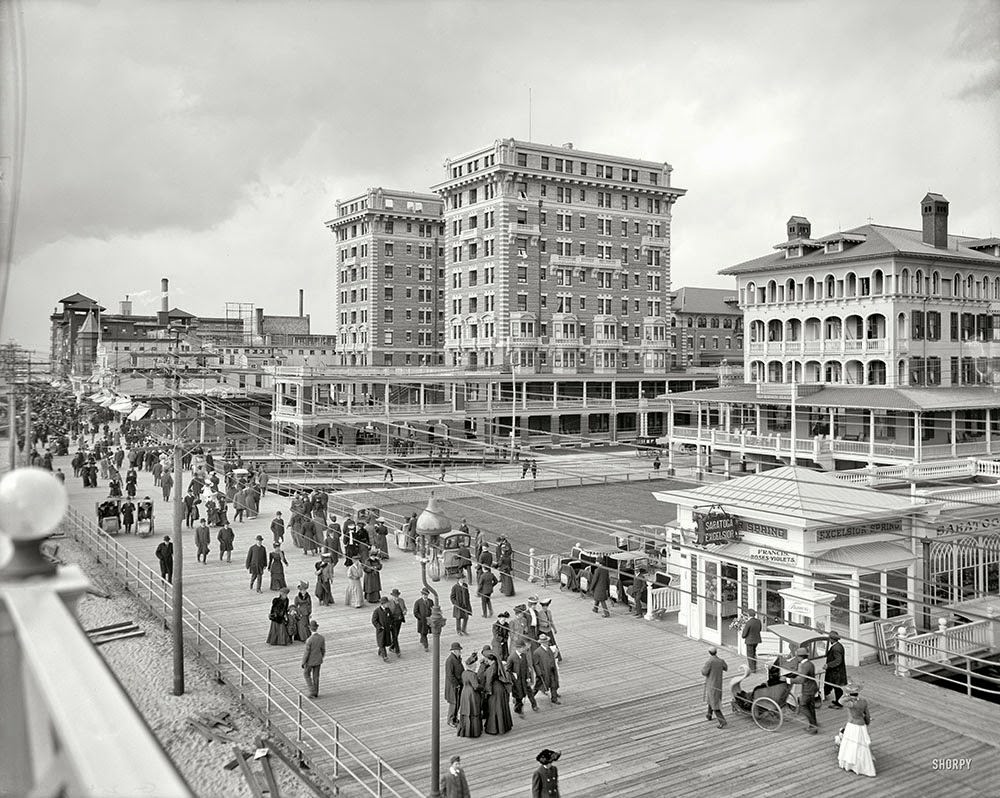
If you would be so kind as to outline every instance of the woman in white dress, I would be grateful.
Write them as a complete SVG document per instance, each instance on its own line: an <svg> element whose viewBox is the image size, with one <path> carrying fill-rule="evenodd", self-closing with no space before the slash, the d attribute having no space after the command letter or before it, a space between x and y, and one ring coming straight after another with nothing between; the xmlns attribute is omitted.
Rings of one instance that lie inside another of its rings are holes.
<svg viewBox="0 0 1000 798"><path fill-rule="evenodd" d="M364 606L361 580L362 576L362 569L359 564L348 557L344 562L348 569L347 575L348 581L345 598L347 606L358 608Z"/></svg>
<svg viewBox="0 0 1000 798"><path fill-rule="evenodd" d="M871 751L871 741L868 731L870 717L867 700L858 697L860 686L849 684L846 689L849 697L845 705L849 711L849 719L842 732L838 755L838 764L842 769L862 775L873 777L876 775L874 760Z"/></svg>

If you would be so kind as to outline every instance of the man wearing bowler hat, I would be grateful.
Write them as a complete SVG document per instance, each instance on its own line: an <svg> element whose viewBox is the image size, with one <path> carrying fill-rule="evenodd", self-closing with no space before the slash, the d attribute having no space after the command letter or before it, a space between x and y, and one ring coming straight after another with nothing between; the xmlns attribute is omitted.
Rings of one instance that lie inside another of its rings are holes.
<svg viewBox="0 0 1000 798"><path fill-rule="evenodd" d="M421 589L421 596L415 602L412 610L414 619L416 620L417 630L420 637L420 642L426 652L428 649L428 636L431 632L430 620L433 602L429 597L430 591L425 587Z"/></svg>
<svg viewBox="0 0 1000 798"><path fill-rule="evenodd" d="M745 640L746 650L746 654L750 673L756 673L757 669L757 661L756 650L761 641L762 624L755 610L751 609L748 612L748 619L744 625L741 637Z"/></svg>
<svg viewBox="0 0 1000 798"><path fill-rule="evenodd" d="M532 782L532 798L558 798L560 794L558 784L558 771L554 763L561 757L561 752L544 749L535 758L540 764L539 768L534 772Z"/></svg>
<svg viewBox="0 0 1000 798"><path fill-rule="evenodd" d="M456 641L451 644L450 651L445 663L445 698L449 705L448 725L454 727L458 726L458 711L464 665L462 658L462 645Z"/></svg>
<svg viewBox="0 0 1000 798"><path fill-rule="evenodd" d="M843 686L848 683L845 659L845 651L840 639L840 634L835 630L830 632L828 636L831 642L826 654L825 682L824 687L824 698L832 691L834 695L831 707L837 709L843 708L840 700L843 694Z"/></svg>

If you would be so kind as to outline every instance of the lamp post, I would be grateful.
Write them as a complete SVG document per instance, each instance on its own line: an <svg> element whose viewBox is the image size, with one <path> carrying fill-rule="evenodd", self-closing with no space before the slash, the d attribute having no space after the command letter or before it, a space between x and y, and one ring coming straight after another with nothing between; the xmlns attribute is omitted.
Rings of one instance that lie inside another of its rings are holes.
<svg viewBox="0 0 1000 798"><path fill-rule="evenodd" d="M508 337L508 349L512 381L511 426L509 435L510 439L510 461L515 462L515 451L517 411L517 391L515 359L513 337L513 322L510 322L511 326L510 333Z"/></svg>
<svg viewBox="0 0 1000 798"><path fill-rule="evenodd" d="M430 557L430 551L439 536L451 530L451 522L439 509L432 491L429 497L427 506L417 519L416 533L421 539L421 577L423 585L430 593L433 599L430 621L432 633L431 724L431 762L430 773L431 781L430 798L440 798L440 689L441 651L440 644L441 632L445 624L440 605L440 599L437 592L427 581L427 567Z"/></svg>

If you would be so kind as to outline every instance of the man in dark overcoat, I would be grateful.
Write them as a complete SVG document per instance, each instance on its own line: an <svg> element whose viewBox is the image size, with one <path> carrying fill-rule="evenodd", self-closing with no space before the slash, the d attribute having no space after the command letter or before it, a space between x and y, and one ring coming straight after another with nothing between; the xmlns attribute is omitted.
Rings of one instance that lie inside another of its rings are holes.
<svg viewBox="0 0 1000 798"><path fill-rule="evenodd" d="M376 641L378 649L378 655L386 662L388 662L387 649L391 636L391 627L392 621L389 609L389 598L382 596L378 605L373 612L372 617L372 624L376 631Z"/></svg>
<svg viewBox="0 0 1000 798"><path fill-rule="evenodd" d="M539 645L532 654L532 659L536 680L534 687L535 692L549 693L551 704L561 704L558 694L559 683L559 675L554 652L550 647L550 641L548 635L540 634L538 640Z"/></svg>
<svg viewBox="0 0 1000 798"><path fill-rule="evenodd" d="M471 614L471 599L470 592L464 573L459 578L459 581L451 588L450 599L453 606L453 616L456 622L456 630L458 635L467 635L466 629L469 618Z"/></svg>
<svg viewBox="0 0 1000 798"><path fill-rule="evenodd" d="M426 588L421 588L421 596L415 601L412 609L421 643L425 650L428 650L428 635L432 632L430 624L430 620L433 602L429 597L429 590Z"/></svg>
<svg viewBox="0 0 1000 798"><path fill-rule="evenodd" d="M710 722L713 718L713 714L719 721L718 728L725 728L727 722L722 713L722 690L723 674L728 668L728 664L718 656L717 648L713 646L708 649L709 658L701 670L701 674L705 677L704 694L707 705L706 717Z"/></svg>
<svg viewBox="0 0 1000 798"><path fill-rule="evenodd" d="M160 567L161 577L167 581L172 583L173 562L173 545L169 536L164 536L163 540L157 547L155 554L159 562Z"/></svg>
<svg viewBox="0 0 1000 798"><path fill-rule="evenodd" d="M245 566L250 574L250 589L256 588L257 592L261 594L262 576L268 565L268 551L262 544L263 537L258 535L253 545L249 548Z"/></svg>
<svg viewBox="0 0 1000 798"><path fill-rule="evenodd" d="M831 643L827 651L826 658L824 693L825 698L832 690L834 697L830 707L838 709L842 707L840 700L843 693L843 688L848 682L846 670L845 651L840 639L840 634L835 630L828 633Z"/></svg>
<svg viewBox="0 0 1000 798"><path fill-rule="evenodd" d="M796 649L796 655L801 658L797 669L798 675L787 679L788 683L802 685L799 701L800 712L804 714L808 722L807 733L816 734L818 725L816 717L816 709L815 702L818 692L818 682L815 675L815 668L813 664L808 658L808 651L804 648Z"/></svg>
<svg viewBox="0 0 1000 798"><path fill-rule="evenodd" d="M446 660L444 668L445 672L445 698L449 705L448 725L455 728L458 724L458 714L460 694L462 685L462 678L465 668L462 658L462 645L456 641L451 644L449 655Z"/></svg>
<svg viewBox="0 0 1000 798"><path fill-rule="evenodd" d="M527 642L523 640L518 641L506 662L506 667L512 681L511 694L514 701L514 711L523 717L523 703L526 698L534 711L539 711L533 687L533 664L530 659L530 651Z"/></svg>
<svg viewBox="0 0 1000 798"><path fill-rule="evenodd" d="M761 635L762 625L760 620L757 616L756 611L752 609L748 611L749 618L745 624L741 635L745 642L748 665L750 673L756 673L757 669L757 661L756 650L761 641Z"/></svg>
<svg viewBox="0 0 1000 798"><path fill-rule="evenodd" d="M592 610L595 614L599 611L599 606L603 611L603 617L606 618L610 617L610 612L608 608L607 603L610 593L610 575L608 569L600 563L594 565L588 585L588 589L592 596L594 603Z"/></svg>

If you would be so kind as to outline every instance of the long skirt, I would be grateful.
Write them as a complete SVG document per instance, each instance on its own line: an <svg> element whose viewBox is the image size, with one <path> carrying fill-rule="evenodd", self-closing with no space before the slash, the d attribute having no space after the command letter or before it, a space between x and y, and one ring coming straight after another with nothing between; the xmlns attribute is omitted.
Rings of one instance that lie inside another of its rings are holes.
<svg viewBox="0 0 1000 798"><path fill-rule="evenodd" d="M484 726L486 734L504 734L512 730L513 724L510 702L510 686L497 680L492 687L486 703L486 716Z"/></svg>
<svg viewBox="0 0 1000 798"><path fill-rule="evenodd" d="M502 595L509 597L515 594L512 576L508 573L500 572L500 582L499 589Z"/></svg>
<svg viewBox="0 0 1000 798"><path fill-rule="evenodd" d="M287 586L284 573L284 570L282 566L270 568L270 591L276 591Z"/></svg>
<svg viewBox="0 0 1000 798"><path fill-rule="evenodd" d="M286 645L290 644L291 640L286 623L282 623L271 621L270 630L266 641L268 645Z"/></svg>
<svg viewBox="0 0 1000 798"><path fill-rule="evenodd" d="M318 579L316 584L315 595L319 604L323 606L327 606L334 603L330 581L326 580Z"/></svg>
<svg viewBox="0 0 1000 798"><path fill-rule="evenodd" d="M480 697L475 690L468 685L462 687L459 708L459 714L457 736L474 738L482 736L483 731L483 725L481 713L481 704Z"/></svg>
<svg viewBox="0 0 1000 798"><path fill-rule="evenodd" d="M876 775L874 760L871 753L871 742L866 725L861 724L847 723L841 736L841 741L838 756L838 766L845 770L872 777Z"/></svg>
<svg viewBox="0 0 1000 798"><path fill-rule="evenodd" d="M348 579L348 583L345 596L345 602L348 606L358 608L363 606L363 597L360 579Z"/></svg>
<svg viewBox="0 0 1000 798"><path fill-rule="evenodd" d="M311 616L300 612L296 617L295 633L294 637L304 643L310 635L310 630L309 625Z"/></svg>

